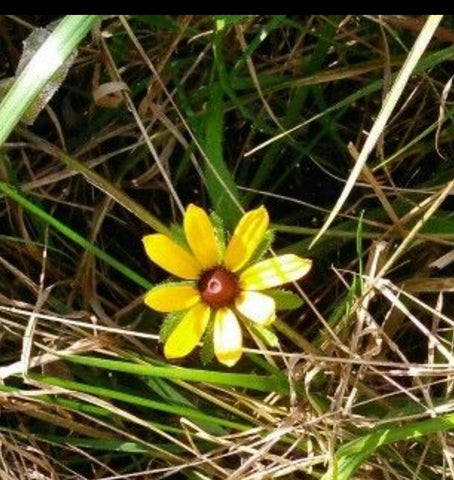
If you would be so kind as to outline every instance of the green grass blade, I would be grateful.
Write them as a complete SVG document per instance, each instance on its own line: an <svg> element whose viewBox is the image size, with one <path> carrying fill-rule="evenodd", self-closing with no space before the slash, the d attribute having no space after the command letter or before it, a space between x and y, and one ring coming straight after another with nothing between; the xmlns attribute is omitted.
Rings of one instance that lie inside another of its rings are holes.
<svg viewBox="0 0 454 480"><path fill-rule="evenodd" d="M0 182L0 191L15 201L35 216L51 226L80 246L93 254L110 265L131 280L146 289L150 289L153 284L98 247L54 217L27 199L17 190L3 182Z"/></svg>
<svg viewBox="0 0 454 480"><path fill-rule="evenodd" d="M77 356L69 355L64 358L75 363L101 368L146 376L152 376L170 379L176 379L197 382L204 382L210 384L226 385L234 387L246 388L254 390L269 392L277 391L283 393L288 392L288 384L284 376L265 376L237 373L230 373L196 369L170 366L166 367L149 365L140 365L128 362L84 356Z"/></svg>
<svg viewBox="0 0 454 480"><path fill-rule="evenodd" d="M99 15L67 15L38 50L11 87L0 105L0 147L4 143L10 134L34 100L65 60L72 52L91 29L95 22L103 17Z"/></svg>
<svg viewBox="0 0 454 480"><path fill-rule="evenodd" d="M223 158L224 114L223 92L221 88L218 84L211 85L210 100L210 106L205 115L205 144L204 148L209 164L205 170L206 174L206 186L216 213L223 219L227 227L231 229L237 222L241 214L241 204L239 200L239 194L234 180Z"/></svg>
<svg viewBox="0 0 454 480"><path fill-rule="evenodd" d="M341 447L336 454L334 460L333 464L328 471L323 476L320 480L349 480L352 476L365 460L379 448L400 441L416 440L431 434L438 433L450 430L454 428L454 414L449 414L444 416L406 425L379 429L374 432L359 438Z"/></svg>
<svg viewBox="0 0 454 480"><path fill-rule="evenodd" d="M218 425L239 430L245 430L250 427L243 424L213 416L205 413L197 409L161 402L125 392L83 383L61 378L37 374L29 374L30 377L44 384L56 386L72 390L91 394L100 397L108 398L162 412L208 422L214 422Z"/></svg>

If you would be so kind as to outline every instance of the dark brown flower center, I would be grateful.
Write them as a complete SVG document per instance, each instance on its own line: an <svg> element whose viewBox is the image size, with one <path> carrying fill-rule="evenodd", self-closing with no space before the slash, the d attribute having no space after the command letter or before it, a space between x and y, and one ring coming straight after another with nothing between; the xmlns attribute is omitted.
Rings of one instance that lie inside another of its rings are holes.
<svg viewBox="0 0 454 480"><path fill-rule="evenodd" d="M203 301L210 306L216 308L221 308L231 305L239 292L238 278L231 272L221 267L217 267L207 271L202 274L198 283L198 287Z"/></svg>

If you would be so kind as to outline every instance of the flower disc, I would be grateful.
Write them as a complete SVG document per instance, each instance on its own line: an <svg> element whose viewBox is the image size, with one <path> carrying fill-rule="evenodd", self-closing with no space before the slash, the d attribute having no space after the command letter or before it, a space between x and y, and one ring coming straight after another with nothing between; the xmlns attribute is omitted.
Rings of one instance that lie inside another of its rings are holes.
<svg viewBox="0 0 454 480"><path fill-rule="evenodd" d="M198 283L198 288L203 301L210 306L214 308L222 308L231 305L239 292L238 278L231 272L221 267L217 267L203 273Z"/></svg>

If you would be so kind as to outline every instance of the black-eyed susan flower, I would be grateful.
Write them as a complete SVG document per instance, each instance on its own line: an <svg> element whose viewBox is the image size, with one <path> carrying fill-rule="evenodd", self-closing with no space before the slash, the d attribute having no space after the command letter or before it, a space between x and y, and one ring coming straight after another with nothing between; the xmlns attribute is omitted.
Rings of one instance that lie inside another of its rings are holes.
<svg viewBox="0 0 454 480"><path fill-rule="evenodd" d="M212 322L214 354L220 362L232 367L242 355L242 332L238 319L265 327L275 319L276 303L267 290L301 278L309 271L312 261L292 254L278 256L251 264L252 258L264 239L269 228L269 215L263 206L248 212L242 217L226 247L209 217L202 209L190 203L185 213L183 225L187 246L183 246L164 234L149 234L142 239L146 252L150 259L168 272L184 280L177 283L165 283L154 287L146 295L144 301L151 308L160 312L183 312L178 318L179 322L166 337L164 351L167 359L181 358L189 354L202 338L208 326Z"/></svg>

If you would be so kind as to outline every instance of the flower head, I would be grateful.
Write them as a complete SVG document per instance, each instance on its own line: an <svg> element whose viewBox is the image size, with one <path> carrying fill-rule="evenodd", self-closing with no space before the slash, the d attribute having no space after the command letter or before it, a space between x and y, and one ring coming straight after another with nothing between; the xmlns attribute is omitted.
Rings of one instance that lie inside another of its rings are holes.
<svg viewBox="0 0 454 480"><path fill-rule="evenodd" d="M151 234L143 238L146 253L152 261L184 282L162 284L154 287L146 295L144 301L150 308L162 312L183 312L179 321L165 340L164 353L167 358L180 358L188 355L202 338L210 322L213 322L213 336L214 354L220 362L232 367L242 355L242 332L238 319L267 327L275 318L276 303L272 296L267 294L267 290L298 279L308 272L312 264L311 260L289 254L260 261L251 265L252 258L264 240L269 226L268 212L263 206L248 212L242 217L226 247L222 243L210 218L203 209L190 203L185 213L183 225L187 248L162 234Z"/></svg>

